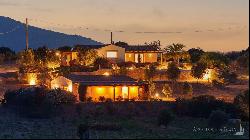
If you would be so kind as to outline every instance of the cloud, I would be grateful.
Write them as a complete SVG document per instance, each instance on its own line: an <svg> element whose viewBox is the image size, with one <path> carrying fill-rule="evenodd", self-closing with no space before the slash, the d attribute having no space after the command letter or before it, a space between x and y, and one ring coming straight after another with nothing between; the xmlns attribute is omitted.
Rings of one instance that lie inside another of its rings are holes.
<svg viewBox="0 0 250 140"><path fill-rule="evenodd" d="M0 6L19 6L20 4L15 3L7 1L0 1Z"/></svg>

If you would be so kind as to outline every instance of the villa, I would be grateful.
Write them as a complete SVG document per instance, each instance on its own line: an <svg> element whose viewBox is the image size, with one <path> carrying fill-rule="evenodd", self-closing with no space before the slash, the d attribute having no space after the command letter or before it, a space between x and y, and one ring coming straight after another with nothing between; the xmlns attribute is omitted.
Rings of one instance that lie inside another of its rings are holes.
<svg viewBox="0 0 250 140"><path fill-rule="evenodd" d="M145 83L139 82L134 79L127 76L115 75L111 75L107 76L103 75L81 75L71 74L68 76L60 76L55 79L51 81L51 88L60 88L71 92L75 95L76 95L78 100L83 101L88 98L91 97L93 101L99 101L99 97L103 97L106 99L110 99L114 101L118 98L127 99L133 99L137 100L138 99L146 96L145 92L145 88L147 88L147 85Z"/></svg>
<svg viewBox="0 0 250 140"><path fill-rule="evenodd" d="M99 57L103 57L107 58L116 62L126 62L145 63L153 63L157 62L162 65L162 51L158 46L150 45L127 46L119 46L112 44L108 44L106 45L78 45L78 47L80 47L88 49L94 49L96 50ZM74 50L69 50L71 51L62 51L61 54L62 65L64 65L68 66L70 61L78 59L77 58L77 54L78 52Z"/></svg>

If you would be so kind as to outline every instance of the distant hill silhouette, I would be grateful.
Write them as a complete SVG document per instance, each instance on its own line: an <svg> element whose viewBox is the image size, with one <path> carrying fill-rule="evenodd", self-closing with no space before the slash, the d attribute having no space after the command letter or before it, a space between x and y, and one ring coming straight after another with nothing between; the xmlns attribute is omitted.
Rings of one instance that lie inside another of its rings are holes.
<svg viewBox="0 0 250 140"><path fill-rule="evenodd" d="M77 35L69 35L62 33L52 31L43 29L37 27L29 26L29 47L32 48L37 48L45 45L49 48L56 48L64 46L72 46L77 44L88 45L99 45L103 43L101 43L88 38ZM25 26L24 24L20 22L7 17L0 16L0 47L8 47L17 52L21 50L25 49Z"/></svg>

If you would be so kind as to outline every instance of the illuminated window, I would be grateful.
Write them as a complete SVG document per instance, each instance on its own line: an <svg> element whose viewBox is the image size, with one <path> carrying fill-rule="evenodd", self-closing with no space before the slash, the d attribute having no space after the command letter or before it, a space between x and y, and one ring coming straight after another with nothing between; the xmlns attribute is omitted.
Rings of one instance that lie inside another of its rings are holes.
<svg viewBox="0 0 250 140"><path fill-rule="evenodd" d="M107 51L107 58L117 58L117 51Z"/></svg>
<svg viewBox="0 0 250 140"><path fill-rule="evenodd" d="M124 86L123 88L122 86L122 95L124 99L128 98L128 87Z"/></svg>

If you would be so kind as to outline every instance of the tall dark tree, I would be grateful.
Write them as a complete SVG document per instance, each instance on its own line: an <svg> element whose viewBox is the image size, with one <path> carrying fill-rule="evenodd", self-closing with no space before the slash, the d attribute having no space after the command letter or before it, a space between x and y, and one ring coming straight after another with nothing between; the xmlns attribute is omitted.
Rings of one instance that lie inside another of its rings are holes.
<svg viewBox="0 0 250 140"><path fill-rule="evenodd" d="M195 63L199 61L201 57L205 52L200 48L192 48L188 50L189 56L190 54L190 59L192 63Z"/></svg>
<svg viewBox="0 0 250 140"><path fill-rule="evenodd" d="M150 65L149 66L146 70L145 68L145 79L149 81L149 80L153 80L152 79L156 74L156 66L152 64Z"/></svg>
<svg viewBox="0 0 250 140"><path fill-rule="evenodd" d="M0 63L3 62L14 60L17 58L17 57L14 51L7 47L0 47Z"/></svg>
<svg viewBox="0 0 250 140"><path fill-rule="evenodd" d="M174 85L176 81L179 77L181 72L177 65L176 63L175 65L174 61L172 64L171 62L168 66L167 73L166 71L167 76L172 82L172 89L174 89Z"/></svg>
<svg viewBox="0 0 250 140"><path fill-rule="evenodd" d="M197 84L198 82L198 80L203 78L204 74L206 73L207 65L204 63L198 62L200 63L198 63L192 67L191 71L191 75L195 78L197 79Z"/></svg>
<svg viewBox="0 0 250 140"><path fill-rule="evenodd" d="M180 60L181 59L186 59L190 57L189 54L190 53L187 53L184 49L186 46L182 44L179 43L175 44L174 43L171 45L169 45L165 48L164 49L165 53L166 52L163 57L164 57L165 60L171 59L171 57L178 66L179 66Z"/></svg>

